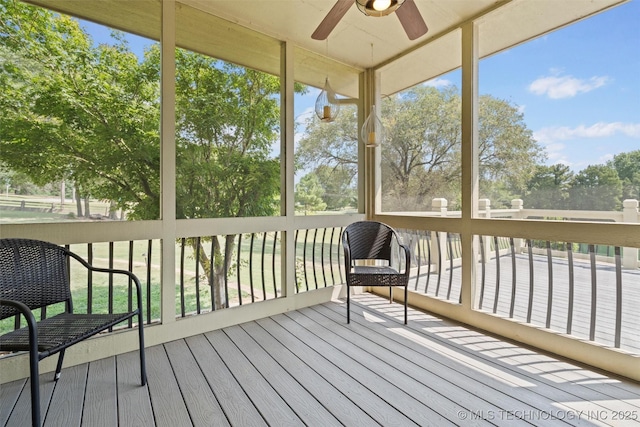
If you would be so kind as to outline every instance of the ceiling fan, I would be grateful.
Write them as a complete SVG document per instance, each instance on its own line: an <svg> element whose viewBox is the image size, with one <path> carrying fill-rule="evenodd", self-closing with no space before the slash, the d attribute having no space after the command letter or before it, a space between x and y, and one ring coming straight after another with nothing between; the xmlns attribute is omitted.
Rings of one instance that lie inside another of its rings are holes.
<svg viewBox="0 0 640 427"><path fill-rule="evenodd" d="M353 4L356 3L358 9L368 16L374 16L378 17L385 16L395 11L409 39L414 40L427 33L428 29L426 24L413 0L338 0L322 21L312 35L312 38L316 40L325 40L331 32Z"/></svg>

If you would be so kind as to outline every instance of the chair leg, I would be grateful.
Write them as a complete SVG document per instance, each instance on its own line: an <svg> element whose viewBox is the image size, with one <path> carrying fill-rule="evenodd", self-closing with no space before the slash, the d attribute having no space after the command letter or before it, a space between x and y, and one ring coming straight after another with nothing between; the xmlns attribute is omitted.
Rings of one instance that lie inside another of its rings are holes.
<svg viewBox="0 0 640 427"><path fill-rule="evenodd" d="M347 322L349 325L350 321L350 289L348 285L347 286Z"/></svg>
<svg viewBox="0 0 640 427"><path fill-rule="evenodd" d="M40 422L40 406L39 383L39 378L38 357L37 348L32 348L30 351L30 381L32 422L32 427L41 427Z"/></svg>
<svg viewBox="0 0 640 427"><path fill-rule="evenodd" d="M404 323L406 326L407 322L407 309L408 301L407 303L408 295L408 286L405 286L404 293Z"/></svg>
<svg viewBox="0 0 640 427"><path fill-rule="evenodd" d="M392 303L393 301L393 288L391 285L389 288L390 293L389 296L389 303Z"/></svg>
<svg viewBox="0 0 640 427"><path fill-rule="evenodd" d="M142 314L138 313L139 342L140 363L141 379L141 384L142 386L146 385L147 379L146 371L145 352L144 342L143 323Z"/></svg>
<svg viewBox="0 0 640 427"><path fill-rule="evenodd" d="M59 354L57 365L54 377L54 381L56 381L60 378L63 361L65 353L65 349L62 349Z"/></svg>

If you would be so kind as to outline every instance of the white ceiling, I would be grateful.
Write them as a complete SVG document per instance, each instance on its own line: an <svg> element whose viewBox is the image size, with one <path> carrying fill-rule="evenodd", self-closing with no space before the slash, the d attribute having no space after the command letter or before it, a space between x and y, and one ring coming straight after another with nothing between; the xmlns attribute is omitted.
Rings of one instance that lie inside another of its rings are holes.
<svg viewBox="0 0 640 427"><path fill-rule="evenodd" d="M485 57L602 11L627 0L414 0L429 29L427 34L413 41L408 39L395 13L382 18L365 16L353 4L325 41L312 40L311 35L333 6L336 0L176 0L177 39L178 45L275 74L279 71L279 41L289 41L296 47L296 79L304 83L321 87L328 70L335 74L330 76L335 90L343 95L358 96L357 78L349 77L366 68L374 68L381 72L381 89L383 94L390 94L458 68L461 62L461 25L472 21L478 24L480 57ZM148 37L160 39L161 0L28 0L34 3ZM198 10L207 13L211 19L199 17ZM324 55L333 59L328 66Z"/></svg>
<svg viewBox="0 0 640 427"><path fill-rule="evenodd" d="M471 19L490 21L493 28L492 37L505 40L490 40L489 45L504 47L520 42L519 36L529 38L582 18L607 8L622 0L414 0L429 29L426 35L413 41L408 40L395 13L384 17L369 17L361 13L354 4L330 34L327 41L318 41L311 39L311 34L333 6L336 0L179 0L199 9L282 40L291 41L306 49L329 56L347 64L361 68L368 68L377 65L439 37Z"/></svg>

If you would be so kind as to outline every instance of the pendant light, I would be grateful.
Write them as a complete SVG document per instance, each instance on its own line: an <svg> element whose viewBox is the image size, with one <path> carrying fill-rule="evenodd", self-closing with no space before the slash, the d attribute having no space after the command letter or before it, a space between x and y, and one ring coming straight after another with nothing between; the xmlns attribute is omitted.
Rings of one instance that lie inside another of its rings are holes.
<svg viewBox="0 0 640 427"><path fill-rule="evenodd" d="M340 109L340 105L337 101L335 91L331 88L328 77L326 77L324 87L316 99L315 110L317 117L323 122L327 123L332 122L337 118ZM329 42L327 37L326 44L326 56L328 61L329 56L328 52L329 48ZM328 75L328 68L327 73Z"/></svg>
<svg viewBox="0 0 640 427"><path fill-rule="evenodd" d="M376 112L376 106L372 104L371 110L369 115L363 124L360 135L362 140L366 147L377 147L386 139L386 131Z"/></svg>
<svg viewBox="0 0 640 427"><path fill-rule="evenodd" d="M333 122L339 114L340 106L336 99L336 95L329 83L328 76L325 81L325 84L323 89L316 100L315 105L315 113L322 122Z"/></svg>

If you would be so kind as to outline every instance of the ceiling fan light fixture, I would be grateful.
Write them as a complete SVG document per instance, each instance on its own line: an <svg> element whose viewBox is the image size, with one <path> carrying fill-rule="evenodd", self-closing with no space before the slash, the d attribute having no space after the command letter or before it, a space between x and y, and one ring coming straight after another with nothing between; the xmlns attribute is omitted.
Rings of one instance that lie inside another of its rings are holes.
<svg viewBox="0 0 640 427"><path fill-rule="evenodd" d="M364 14L368 16L380 17L388 15L392 13L400 7L406 0L356 0L356 4L358 9Z"/></svg>

